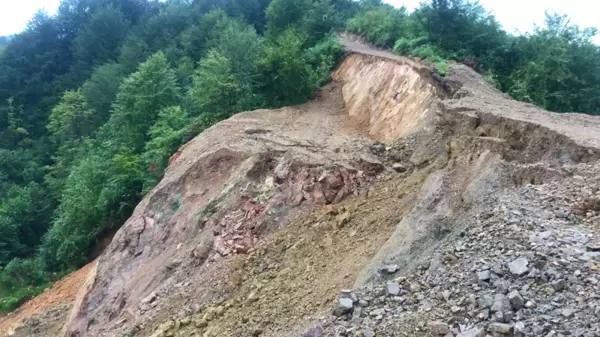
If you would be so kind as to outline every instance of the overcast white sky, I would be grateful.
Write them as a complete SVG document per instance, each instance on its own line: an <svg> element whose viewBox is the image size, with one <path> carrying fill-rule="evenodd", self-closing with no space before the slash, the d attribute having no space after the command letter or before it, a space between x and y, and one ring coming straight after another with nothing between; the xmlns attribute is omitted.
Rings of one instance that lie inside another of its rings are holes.
<svg viewBox="0 0 600 337"><path fill-rule="evenodd" d="M600 3L596 0L479 0L482 5L493 13L506 30L510 32L527 32L532 31L534 24L543 24L545 10L554 11L562 14L566 14L570 17L572 22L582 27L600 27L598 16L600 12ZM39 8L45 8L49 13L54 13L58 7L60 0L0 0L0 36L13 34L22 31L31 17ZM396 6L404 5L411 11L419 5L420 0L383 0ZM596 36L596 43L600 43L600 37Z"/></svg>

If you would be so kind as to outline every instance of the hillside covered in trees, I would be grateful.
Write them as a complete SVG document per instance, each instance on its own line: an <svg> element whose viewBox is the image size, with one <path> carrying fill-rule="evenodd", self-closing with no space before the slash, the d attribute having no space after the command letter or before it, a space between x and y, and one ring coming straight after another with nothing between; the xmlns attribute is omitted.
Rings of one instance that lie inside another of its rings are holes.
<svg viewBox="0 0 600 337"><path fill-rule="evenodd" d="M164 2L144 0L63 0L56 17L38 12L25 31L0 44L0 288L0 310L9 310L67 271L78 268L92 257L97 243L125 222L142 196L160 180L171 155L187 141L211 125L241 111L298 104L310 97L315 88L326 82L342 51L334 33L343 29L359 34L375 45L434 63L441 74L450 71L450 60L465 63L485 75L490 82L513 97L558 112L578 111L600 115L600 48L590 42L596 31L570 25L564 16L548 15L547 24L529 35L511 36L479 5L461 0L432 0L411 13L376 1L328 0L173 0Z"/></svg>

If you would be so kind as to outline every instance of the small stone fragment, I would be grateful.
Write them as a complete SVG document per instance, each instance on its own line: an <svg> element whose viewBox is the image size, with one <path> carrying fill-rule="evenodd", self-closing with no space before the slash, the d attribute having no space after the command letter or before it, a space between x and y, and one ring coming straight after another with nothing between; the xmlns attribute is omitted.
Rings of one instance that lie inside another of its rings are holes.
<svg viewBox="0 0 600 337"><path fill-rule="evenodd" d="M483 337L485 336L485 332L483 328L477 327L465 331L457 335L456 337Z"/></svg>
<svg viewBox="0 0 600 337"><path fill-rule="evenodd" d="M204 319L197 319L194 324L196 328L205 328L208 324L208 322Z"/></svg>
<svg viewBox="0 0 600 337"><path fill-rule="evenodd" d="M362 308L360 307L355 307L352 314L351 321L352 323L356 324L360 323L360 319L362 312Z"/></svg>
<svg viewBox="0 0 600 337"><path fill-rule="evenodd" d="M395 264L391 264L393 265L387 265L382 268L381 269L382 272L390 274L394 274L395 272L399 270L399 266Z"/></svg>
<svg viewBox="0 0 600 337"><path fill-rule="evenodd" d="M393 281L388 281L386 285L388 295L395 296L397 296L400 292L400 288L399 284Z"/></svg>
<svg viewBox="0 0 600 337"><path fill-rule="evenodd" d="M449 300L451 296L451 292L448 290L444 290L443 294L442 292L442 296L446 302L447 301Z"/></svg>
<svg viewBox="0 0 600 337"><path fill-rule="evenodd" d="M363 330L363 333L364 337L375 337L375 335L371 329L367 327L366 326Z"/></svg>
<svg viewBox="0 0 600 337"><path fill-rule="evenodd" d="M488 326L488 330L491 332L503 334L508 334L510 331L511 326L509 324L501 323L492 323Z"/></svg>
<svg viewBox="0 0 600 337"><path fill-rule="evenodd" d="M485 270L483 271L477 272L477 277L479 281L489 281L491 277L491 274L489 270Z"/></svg>
<svg viewBox="0 0 600 337"><path fill-rule="evenodd" d="M485 294L479 297L477 302L479 307L483 309L488 308L490 308L494 303L494 299L491 295L487 294Z"/></svg>
<svg viewBox="0 0 600 337"><path fill-rule="evenodd" d="M554 280L551 284L554 289L558 292L563 291L566 287L566 281L563 279L557 279L559 280Z"/></svg>
<svg viewBox="0 0 600 337"><path fill-rule="evenodd" d="M507 311L511 309L511 305L508 299L505 295L501 294L497 294L494 296L494 300L493 304L490 308L491 312L495 312L499 311L503 312Z"/></svg>
<svg viewBox="0 0 600 337"><path fill-rule="evenodd" d="M592 243L594 244L589 244L586 246L586 250L593 252L600 252L600 243Z"/></svg>
<svg viewBox="0 0 600 337"><path fill-rule="evenodd" d="M394 163L392 166L392 167L395 171L400 173L405 172L407 171L407 167L400 163Z"/></svg>
<svg viewBox="0 0 600 337"><path fill-rule="evenodd" d="M508 298L510 302L512 307L516 312L525 306L525 301L518 291L517 290L513 290L508 294Z"/></svg>
<svg viewBox="0 0 600 337"><path fill-rule="evenodd" d="M432 333L440 335L445 335L450 332L450 326L447 324L443 322L437 321L433 321L428 323L428 325L430 328Z"/></svg>
<svg viewBox="0 0 600 337"><path fill-rule="evenodd" d="M572 317L576 310L571 308L565 308L560 311L560 312L563 317L568 318Z"/></svg>
<svg viewBox="0 0 600 337"><path fill-rule="evenodd" d="M513 329L513 336L517 337L521 337L524 336L525 332L525 326L523 322L518 322L514 324Z"/></svg>
<svg viewBox="0 0 600 337"><path fill-rule="evenodd" d="M353 302L352 299L343 297L345 298L339 298L339 307L343 313L346 313L352 310L353 306Z"/></svg>
<svg viewBox="0 0 600 337"><path fill-rule="evenodd" d="M323 337L324 335L324 331L322 327L317 325L317 326L312 327L311 329L302 334L302 337Z"/></svg>
<svg viewBox="0 0 600 337"><path fill-rule="evenodd" d="M529 262L526 258L522 257L519 257L513 261L508 264L509 269L512 274L516 276L522 276L528 273L529 271L528 267Z"/></svg>

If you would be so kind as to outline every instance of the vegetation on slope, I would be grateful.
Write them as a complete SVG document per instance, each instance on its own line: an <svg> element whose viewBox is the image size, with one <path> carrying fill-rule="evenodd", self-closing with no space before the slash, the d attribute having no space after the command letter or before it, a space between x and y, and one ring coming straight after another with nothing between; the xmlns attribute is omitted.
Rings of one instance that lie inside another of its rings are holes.
<svg viewBox="0 0 600 337"><path fill-rule="evenodd" d="M564 17L549 15L547 25L526 36L511 36L481 6L461 0L432 0L410 14L375 0L195 0L63 0L56 17L40 12L34 16L25 31L0 42L0 262L0 310L10 310L64 272L85 264L98 240L124 223L145 193L161 179L169 157L182 144L211 125L240 111L301 103L311 96L315 88L323 83L342 52L333 32L345 29L359 34L378 46L438 63L440 73L451 71L447 59L467 63L513 97L553 110L600 113L600 50L590 40L596 31L570 26Z"/></svg>

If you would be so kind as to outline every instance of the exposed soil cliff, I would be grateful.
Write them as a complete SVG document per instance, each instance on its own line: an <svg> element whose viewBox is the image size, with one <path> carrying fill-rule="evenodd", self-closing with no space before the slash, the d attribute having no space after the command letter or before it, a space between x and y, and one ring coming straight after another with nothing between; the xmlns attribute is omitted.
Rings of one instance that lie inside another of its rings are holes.
<svg viewBox="0 0 600 337"><path fill-rule="evenodd" d="M533 336L557 328L545 326L535 308L491 310L466 303L471 290L477 300L497 290L492 280L505 279L507 265L519 256L540 256L521 238L540 233L546 225L560 231L563 223L534 222L532 214L554 214L545 198L551 191L583 195L558 204L569 212L565 218L589 239L581 247L595 242L598 205L597 163L600 153L600 118L577 114L555 114L510 99L486 83L480 75L463 65L453 65L451 73L442 78L420 63L368 48L346 38L348 53L329 83L309 102L301 106L241 113L210 128L190 142L174 156L162 182L149 192L100 258L94 281L76 306L79 310L65 325L66 336L321 336L325 335L380 336L458 335L479 328L493 334L513 333L526 323L523 333ZM507 291L517 290L539 306L555 299L527 292L521 279L510 279ZM517 232L502 229L504 217L520 204L527 205L525 218L513 223ZM549 189L526 198L522 189L550 185ZM579 289L573 281L573 291L592 292L598 286L588 282ZM394 279L390 287L399 286L399 292L388 294L381 284ZM553 258L538 259L535 270L544 270ZM476 242L505 242L507 247L478 246ZM452 294L434 309L422 305L446 298L446 290ZM578 321L560 322L565 331L578 326ZM593 300L580 315L595 314ZM575 306L576 296L565 296L563 303ZM359 288L355 294L345 290L340 300L340 288ZM594 270L585 269L585 277L598 278ZM500 268L491 272L492 259L500 261ZM487 309L488 315L480 320L477 315ZM583 333L599 328L588 324ZM529 283L541 281L534 273ZM446 282L435 275L458 280ZM499 310L504 316L499 320L494 316ZM589 185L573 182L589 179ZM489 231L481 219L489 219Z"/></svg>

